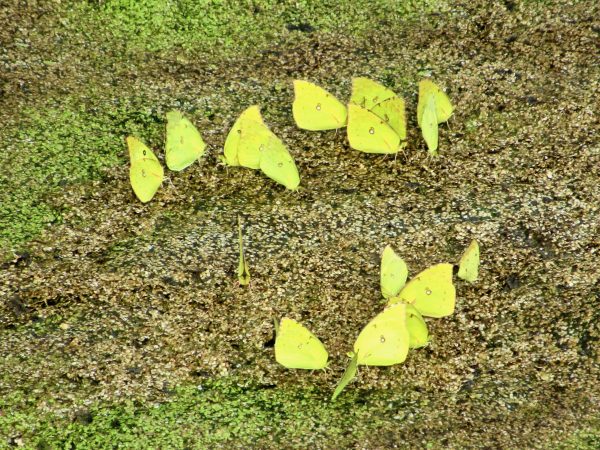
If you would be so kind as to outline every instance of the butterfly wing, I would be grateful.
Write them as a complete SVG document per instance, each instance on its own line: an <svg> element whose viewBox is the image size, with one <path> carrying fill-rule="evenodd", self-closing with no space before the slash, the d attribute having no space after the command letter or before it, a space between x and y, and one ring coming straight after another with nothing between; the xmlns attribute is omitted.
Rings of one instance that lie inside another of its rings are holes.
<svg viewBox="0 0 600 450"><path fill-rule="evenodd" d="M131 164L139 160L146 159L151 159L159 163L159 161L155 154L151 151L149 147L147 146L137 138L132 136L128 136L126 140L128 146L128 150Z"/></svg>
<svg viewBox="0 0 600 450"><path fill-rule="evenodd" d="M388 301L388 305L399 303L405 303L412 304L422 316L439 318L450 315L454 312L455 304L455 288L452 282L452 278L453 264L443 263L435 265L424 270L408 282L397 297L392 298Z"/></svg>
<svg viewBox="0 0 600 450"><path fill-rule="evenodd" d="M241 126L240 139L237 154L239 165L253 169L259 169L261 166L261 160L263 153L273 140L279 139L271 132L267 126L262 123L257 122L252 119L247 118L242 121Z"/></svg>
<svg viewBox="0 0 600 450"><path fill-rule="evenodd" d="M408 329L406 325L406 305L402 303L397 303L387 308L370 321L360 333L354 345L354 353L358 355L357 365L387 366L402 363L406 359L408 352L410 339Z"/></svg>
<svg viewBox="0 0 600 450"><path fill-rule="evenodd" d="M355 377L357 372L358 366L358 356L356 353L352 358L342 377L338 383L334 392L331 399L332 401L336 399L343 390Z"/></svg>
<svg viewBox="0 0 600 450"><path fill-rule="evenodd" d="M429 338L428 329L425 321L421 315L414 306L407 304L406 307L406 322L409 335L409 348L413 349L425 346L429 343Z"/></svg>
<svg viewBox="0 0 600 450"><path fill-rule="evenodd" d="M166 164L169 169L175 171L180 171L187 167L203 155L206 145L196 127L178 111L172 111L167 114L166 139Z"/></svg>
<svg viewBox="0 0 600 450"><path fill-rule="evenodd" d="M408 269L406 264L403 259L396 254L389 244L385 248L382 255L380 277L381 290L384 298L388 298L396 296L401 290L405 284L408 274Z"/></svg>
<svg viewBox="0 0 600 450"><path fill-rule="evenodd" d="M370 153L388 154L398 152L400 148L400 137L396 133L386 122L370 111L355 104L348 104L348 118L347 133L350 145L354 149L365 152Z"/></svg>
<svg viewBox="0 0 600 450"><path fill-rule="evenodd" d="M462 279L469 282L473 282L477 280L480 261L480 252L478 243L476 240L472 240L470 244L462 256L459 262L459 268L457 276Z"/></svg>
<svg viewBox="0 0 600 450"><path fill-rule="evenodd" d="M362 77L357 77L352 79L352 91L350 103L361 106L366 109L370 110L375 105L396 96L394 92L382 85L370 79Z"/></svg>
<svg viewBox="0 0 600 450"><path fill-rule="evenodd" d="M297 168L293 159L289 152L281 140L272 134L265 143L260 145L260 168L265 175L289 189L296 190L300 182L299 174Z"/></svg>
<svg viewBox="0 0 600 450"><path fill-rule="evenodd" d="M435 100L437 124L445 122L449 119L453 112L453 107L448 96L433 82L427 78L419 82L419 98L417 108L417 114L418 124L421 125L421 120L429 95L433 95Z"/></svg>
<svg viewBox="0 0 600 450"><path fill-rule="evenodd" d="M291 319L283 318L279 324L275 344L275 357L277 362L287 368L294 369L323 369L327 364L328 354L324 346L319 339L315 336L306 328L297 322Z"/></svg>
<svg viewBox="0 0 600 450"><path fill-rule="evenodd" d="M427 144L429 153L437 156L438 140L438 122L436 117L436 113L434 96L430 95L423 112L421 123L422 134Z"/></svg>
<svg viewBox="0 0 600 450"><path fill-rule="evenodd" d="M244 123L251 128L253 128L252 122L253 123L265 126L264 125L259 107L256 104L248 108L241 114L232 127L226 139L224 146L224 152L223 159L225 163L231 166L236 166L240 165L238 154L240 148L240 144L242 131L242 127Z"/></svg>
<svg viewBox="0 0 600 450"><path fill-rule="evenodd" d="M164 171L156 155L143 143L135 137L130 136L126 138L130 159L130 182L133 190L138 199L144 203L149 202L153 197L162 183L164 175Z"/></svg>
<svg viewBox="0 0 600 450"><path fill-rule="evenodd" d="M406 125L405 104L403 99L399 97L392 97L381 102L375 105L371 108L371 111L386 122L396 133L399 137L401 141L405 141L407 137Z"/></svg>
<svg viewBox="0 0 600 450"><path fill-rule="evenodd" d="M130 182L134 192L138 199L144 203L149 202L154 196L163 181L164 172L162 167L159 162L150 158L134 161L130 167Z"/></svg>
<svg viewBox="0 0 600 450"><path fill-rule="evenodd" d="M294 86L295 98L292 106L293 116L298 127L304 129L315 131L334 129L340 128L346 126L347 116L347 110L345 106L331 94L322 88L312 83L301 80L294 80Z"/></svg>

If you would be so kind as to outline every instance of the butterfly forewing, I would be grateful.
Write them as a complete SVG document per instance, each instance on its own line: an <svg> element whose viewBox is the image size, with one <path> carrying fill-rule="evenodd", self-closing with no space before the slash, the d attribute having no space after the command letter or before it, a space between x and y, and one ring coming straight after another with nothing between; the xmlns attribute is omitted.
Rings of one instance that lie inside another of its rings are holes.
<svg viewBox="0 0 600 450"><path fill-rule="evenodd" d="M293 116L298 127L304 129L315 131L334 129L340 128L346 126L347 116L347 110L345 105L324 89L312 83L301 80L294 80L294 84L295 98L292 106Z"/></svg>

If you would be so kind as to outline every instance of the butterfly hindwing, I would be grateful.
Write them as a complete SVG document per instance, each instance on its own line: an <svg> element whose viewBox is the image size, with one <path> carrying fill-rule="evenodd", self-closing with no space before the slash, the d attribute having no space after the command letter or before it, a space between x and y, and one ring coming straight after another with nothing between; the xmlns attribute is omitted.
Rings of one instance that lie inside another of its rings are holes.
<svg viewBox="0 0 600 450"><path fill-rule="evenodd" d="M289 152L281 140L273 135L260 146L260 168L265 175L289 189L293 190L297 189L300 182L299 174L297 168L293 159Z"/></svg>
<svg viewBox="0 0 600 450"><path fill-rule="evenodd" d="M452 282L453 265L448 263L443 263L429 267L418 274L406 284L397 297L392 298L388 301L388 305L399 303L405 303L413 305L420 314L424 316L438 318L450 315L454 312L456 296L455 288Z"/></svg>
<svg viewBox="0 0 600 450"><path fill-rule="evenodd" d="M408 352L410 339L406 321L406 305L402 303L398 303L388 307L369 322L363 329L359 335L354 345L354 353L358 355L357 365L385 366L402 363L406 359Z"/></svg>
<svg viewBox="0 0 600 450"><path fill-rule="evenodd" d="M328 354L324 346L319 339L306 328L294 320L287 318L283 318L277 327L277 331L275 345L275 357L277 362L287 368L294 369L322 369L326 367L328 358Z"/></svg>
<svg viewBox="0 0 600 450"><path fill-rule="evenodd" d="M370 111L355 104L348 104L348 118L347 133L350 145L354 149L369 153L376 153L385 154L398 152L400 148L400 138L396 132L382 119Z"/></svg>
<svg viewBox="0 0 600 450"><path fill-rule="evenodd" d="M457 276L462 279L469 282L477 281L480 261L480 252L478 243L476 240L472 240L459 261L459 268Z"/></svg>
<svg viewBox="0 0 600 450"><path fill-rule="evenodd" d="M435 102L433 95L430 95L422 114L421 123L422 134L427 145L429 153L437 156L438 140L438 122L436 116Z"/></svg>
<svg viewBox="0 0 600 450"><path fill-rule="evenodd" d="M294 80L294 86L295 98L292 106L293 116L298 127L304 129L315 131L335 129L346 126L347 116L347 110L345 105L324 89L312 83L302 80Z"/></svg>
<svg viewBox="0 0 600 450"><path fill-rule="evenodd" d="M130 157L130 182L133 190L138 199L144 203L149 202L153 197L162 183L164 175L164 170L158 159L152 151L144 144L136 138L131 136L127 138Z"/></svg>
<svg viewBox="0 0 600 450"><path fill-rule="evenodd" d="M396 254L392 248L389 245L384 248L382 255L380 273L380 280L381 290L384 298L388 298L396 296L404 286L408 275L408 269L406 264L403 259Z"/></svg>
<svg viewBox="0 0 600 450"><path fill-rule="evenodd" d="M386 122L396 133L399 137L401 141L405 141L407 138L405 104L403 99L399 97L392 97L381 102L375 105L371 108L371 111Z"/></svg>
<svg viewBox="0 0 600 450"><path fill-rule="evenodd" d="M196 127L178 111L170 111L167 115L165 157L167 166L170 170L179 171L187 167L203 155L206 145Z"/></svg>

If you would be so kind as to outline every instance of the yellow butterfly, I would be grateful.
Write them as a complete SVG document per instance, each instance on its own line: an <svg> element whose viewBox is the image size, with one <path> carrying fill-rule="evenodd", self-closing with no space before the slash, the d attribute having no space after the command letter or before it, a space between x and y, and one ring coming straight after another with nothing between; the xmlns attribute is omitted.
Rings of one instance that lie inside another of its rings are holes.
<svg viewBox="0 0 600 450"><path fill-rule="evenodd" d="M149 202L153 197L162 183L164 175L164 170L154 153L143 143L135 137L129 136L126 140L128 145L130 160L130 182L134 192L138 199L144 203Z"/></svg>
<svg viewBox="0 0 600 450"><path fill-rule="evenodd" d="M473 282L477 280L480 261L480 252L478 243L476 240L472 240L470 244L462 256L459 262L459 268L457 276L460 278L469 282Z"/></svg>
<svg viewBox="0 0 600 450"><path fill-rule="evenodd" d="M354 354L350 362L338 384L332 396L331 401L335 400L343 390L355 377L357 373L358 367L358 354Z"/></svg>
<svg viewBox="0 0 600 450"><path fill-rule="evenodd" d="M387 307L384 311L375 316L362 330L354 344L354 354L358 355L357 360L357 365L385 366L397 364L404 362L408 354L410 338L406 320L406 305L403 303L398 303Z"/></svg>
<svg viewBox="0 0 600 450"><path fill-rule="evenodd" d="M283 143L263 122L257 106L252 106L241 114L229 133L225 143L223 161L227 164L233 166L239 165L253 169L259 169L270 178L291 190L297 189L300 179L296 165L288 150Z"/></svg>
<svg viewBox="0 0 600 450"><path fill-rule="evenodd" d="M430 153L437 154L438 140L438 124L445 122L449 119L453 112L453 107L448 96L434 83L431 80L425 79L419 83L419 96L417 108L417 119Z"/></svg>
<svg viewBox="0 0 600 450"><path fill-rule="evenodd" d="M381 290L384 298L390 298L396 296L405 285L408 274L408 269L406 264L403 259L396 254L390 245L387 245L383 251L381 263L380 280Z"/></svg>
<svg viewBox="0 0 600 450"><path fill-rule="evenodd" d="M348 120L347 133L350 145L354 149L369 153L396 153L406 145L406 121L404 100L387 88L367 78L354 78L353 83L353 90L350 102L348 106Z"/></svg>
<svg viewBox="0 0 600 450"><path fill-rule="evenodd" d="M293 116L298 127L304 129L315 131L335 129L346 126L347 118L347 111L345 105L324 89L312 83L301 80L294 80L294 86L295 98L292 106Z"/></svg>
<svg viewBox="0 0 600 450"><path fill-rule="evenodd" d="M275 357L277 362L287 368L294 369L324 369L327 365L328 353L321 341L305 327L292 319L286 318L282 318L280 323L275 322L276 335L275 348Z"/></svg>
<svg viewBox="0 0 600 450"><path fill-rule="evenodd" d="M170 170L176 171L180 171L187 167L203 155L206 145L196 127L178 111L172 111L167 114L165 158L167 166Z"/></svg>

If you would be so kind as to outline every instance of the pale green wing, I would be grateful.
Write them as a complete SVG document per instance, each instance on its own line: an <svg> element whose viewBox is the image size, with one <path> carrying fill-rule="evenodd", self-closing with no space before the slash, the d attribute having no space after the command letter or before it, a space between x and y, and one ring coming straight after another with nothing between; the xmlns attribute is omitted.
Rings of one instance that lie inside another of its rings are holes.
<svg viewBox="0 0 600 450"><path fill-rule="evenodd" d="M259 147L261 153L260 158L260 168L265 175L289 189L294 191L299 186L300 180L298 171L294 161L282 141L273 134L266 142Z"/></svg>
<svg viewBox="0 0 600 450"><path fill-rule="evenodd" d="M392 97L371 107L371 111L386 122L396 133L399 137L401 141L405 141L407 138L405 104L403 99L399 97Z"/></svg>
<svg viewBox="0 0 600 450"><path fill-rule="evenodd" d="M406 264L403 259L396 254L389 244L384 249L381 260L380 279L381 290L384 298L396 297L405 284L408 274L408 269Z"/></svg>
<svg viewBox="0 0 600 450"><path fill-rule="evenodd" d="M406 323L406 305L402 303L397 303L387 308L368 323L359 335L354 345L354 353L358 355L357 365L387 366L402 363L406 359L408 352L410 339L408 329Z"/></svg>
<svg viewBox="0 0 600 450"><path fill-rule="evenodd" d="M459 262L459 268L457 276L462 279L469 282L477 281L480 261L480 252L478 243L476 240L472 240L470 244L462 256Z"/></svg>
<svg viewBox="0 0 600 450"><path fill-rule="evenodd" d="M435 265L424 270L408 282L397 297L392 298L388 301L388 305L392 305L398 303L404 303L411 304L418 310L421 315L425 316L438 318L450 315L454 312L456 296L455 288L452 282L453 264L443 263Z"/></svg>
<svg viewBox="0 0 600 450"><path fill-rule="evenodd" d="M178 111L172 111L167 114L166 139L166 163L169 169L175 171L179 171L189 166L203 155L206 145L196 127Z"/></svg>
<svg viewBox="0 0 600 450"><path fill-rule="evenodd" d="M435 101L433 95L430 95L423 112L421 123L422 134L426 142L430 154L437 155L438 143L438 123L435 110Z"/></svg>
<svg viewBox="0 0 600 450"><path fill-rule="evenodd" d="M249 284L250 280L250 276L249 265L246 260L245 255L243 244L243 240L241 220L238 215L238 229L239 251L238 278L240 285L245 286Z"/></svg>
<svg viewBox="0 0 600 450"><path fill-rule="evenodd" d="M377 104L396 96L394 92L382 85L370 79L362 77L357 77L352 79L352 92L350 102L356 105L358 105L369 110Z"/></svg>
<svg viewBox="0 0 600 450"><path fill-rule="evenodd" d="M292 319L287 318L283 318L280 323L276 333L275 350L275 357L277 362L287 368L294 369L322 369L327 366L328 354L324 346L319 339L306 328Z"/></svg>
<svg viewBox="0 0 600 450"><path fill-rule="evenodd" d="M295 98L292 106L293 116L298 127L304 129L315 131L334 129L340 128L346 126L347 116L347 110L345 105L324 89L312 83L301 80L294 80L294 84Z"/></svg>
<svg viewBox="0 0 600 450"><path fill-rule="evenodd" d="M348 117L347 134L350 145L353 149L369 153L378 153L382 154L397 153L400 149L400 137L389 125L376 115L366 109L354 104L348 104Z"/></svg>
<svg viewBox="0 0 600 450"><path fill-rule="evenodd" d="M355 377L357 373L358 365L358 356L356 353L352 358L342 377L338 383L334 392L331 399L332 401L336 399L343 390Z"/></svg>

